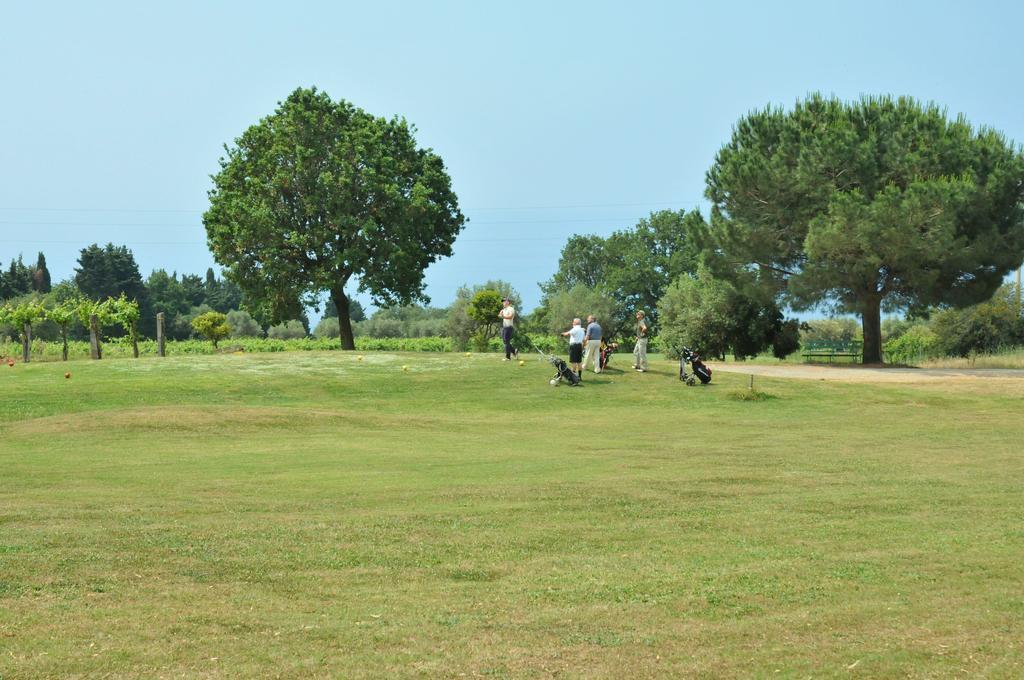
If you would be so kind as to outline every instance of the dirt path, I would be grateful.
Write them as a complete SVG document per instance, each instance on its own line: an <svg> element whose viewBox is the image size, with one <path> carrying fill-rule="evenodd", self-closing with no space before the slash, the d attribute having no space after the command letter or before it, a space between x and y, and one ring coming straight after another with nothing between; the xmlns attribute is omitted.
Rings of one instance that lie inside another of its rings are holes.
<svg viewBox="0 0 1024 680"><path fill-rule="evenodd" d="M957 380L974 380L1007 379L1024 380L1024 369L928 369L906 368L871 368L873 367L800 364L760 365L740 363L721 363L715 362L710 364L714 370L770 377L853 382L865 382L910 383Z"/></svg>

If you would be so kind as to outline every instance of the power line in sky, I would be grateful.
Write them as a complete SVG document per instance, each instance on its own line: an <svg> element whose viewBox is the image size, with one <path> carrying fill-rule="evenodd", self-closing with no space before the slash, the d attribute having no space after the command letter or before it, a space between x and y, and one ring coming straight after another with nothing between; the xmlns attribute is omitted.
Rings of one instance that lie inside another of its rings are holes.
<svg viewBox="0 0 1024 680"><path fill-rule="evenodd" d="M591 208L640 207L689 206L701 205L702 201L653 201L649 202L559 205L517 206L495 207L464 207L463 210L477 212L529 210L584 209ZM0 206L0 211L19 212L85 212L108 213L175 213L202 214L206 210L198 209L142 208L107 207L20 207Z"/></svg>

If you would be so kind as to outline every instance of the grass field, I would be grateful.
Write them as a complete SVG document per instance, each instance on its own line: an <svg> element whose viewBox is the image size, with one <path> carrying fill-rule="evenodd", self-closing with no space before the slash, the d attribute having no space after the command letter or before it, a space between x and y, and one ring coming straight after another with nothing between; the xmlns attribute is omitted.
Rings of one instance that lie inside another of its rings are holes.
<svg viewBox="0 0 1024 680"><path fill-rule="evenodd" d="M768 400L738 401L747 377L720 373L709 388L681 386L669 362L656 361L650 373L589 374L583 388L548 387L549 367L531 358L523 368L494 355L366 354L304 352L0 366L4 418L0 427L0 677L652 677L659 676L750 677L1020 677L1024 672L1024 478L1021 407L1024 383L1010 380L883 386L759 378Z"/></svg>

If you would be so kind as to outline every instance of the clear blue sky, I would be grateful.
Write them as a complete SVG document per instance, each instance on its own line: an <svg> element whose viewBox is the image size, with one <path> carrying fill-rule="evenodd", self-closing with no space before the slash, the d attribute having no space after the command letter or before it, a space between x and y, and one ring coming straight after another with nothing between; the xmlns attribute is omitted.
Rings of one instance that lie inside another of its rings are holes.
<svg viewBox="0 0 1024 680"><path fill-rule="evenodd" d="M45 251L54 280L72 276L79 248L93 242L129 245L146 277L154 268L201 273L212 264L200 218L222 146L267 113L295 87L314 85L378 115L402 114L419 128L419 141L444 157L470 224L455 244L455 255L427 270L428 291L436 305L448 305L458 285L506 278L522 293L527 310L539 301L537 283L552 276L562 244L571 233L606 233L629 226L653 209L694 207L702 202L704 173L740 115L769 103L788 104L814 90L852 99L862 94L905 94L932 101L1024 142L1022 5L1011 2L815 2L431 2L192 2L4 3L0 22L0 260Z"/></svg>

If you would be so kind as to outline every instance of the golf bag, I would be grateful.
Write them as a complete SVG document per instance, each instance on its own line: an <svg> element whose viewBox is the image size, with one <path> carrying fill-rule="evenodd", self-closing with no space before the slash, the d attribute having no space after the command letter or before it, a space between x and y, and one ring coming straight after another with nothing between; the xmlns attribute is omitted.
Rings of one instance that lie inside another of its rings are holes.
<svg viewBox="0 0 1024 680"><path fill-rule="evenodd" d="M706 385L711 382L712 370L702 362L698 353L684 346L680 355L680 380L691 386L696 384L697 380ZM687 364L690 364L693 373L687 373Z"/></svg>
<svg viewBox="0 0 1024 680"><path fill-rule="evenodd" d="M580 377L573 371L569 367L565 361L556 356L549 356L549 362L556 368L556 375L548 382L553 386L557 386L562 380L573 386L578 386L580 383Z"/></svg>
<svg viewBox="0 0 1024 680"><path fill-rule="evenodd" d="M602 341L600 348L600 366L602 371L606 369L611 356L618 348L619 344L617 343L607 343Z"/></svg>
<svg viewBox="0 0 1024 680"><path fill-rule="evenodd" d="M529 339L529 336L525 336L527 341L538 354L547 359L550 364L556 369L555 375L549 380L549 384L553 386L558 386L563 380L572 386L579 386L581 383L580 376L570 369L565 361L554 355L548 355L539 348Z"/></svg>

